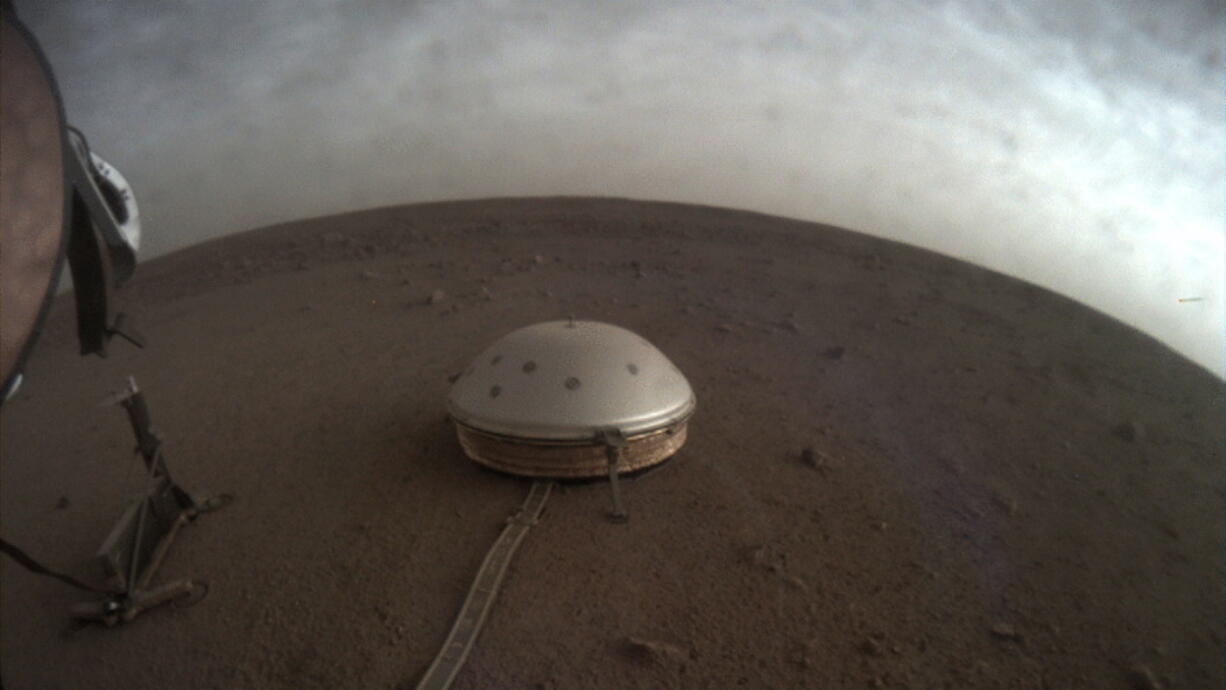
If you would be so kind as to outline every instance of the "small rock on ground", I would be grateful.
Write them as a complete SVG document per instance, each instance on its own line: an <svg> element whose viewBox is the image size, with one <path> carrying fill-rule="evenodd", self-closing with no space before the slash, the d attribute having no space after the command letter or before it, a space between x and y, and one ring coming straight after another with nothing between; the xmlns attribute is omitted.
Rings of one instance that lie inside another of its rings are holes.
<svg viewBox="0 0 1226 690"><path fill-rule="evenodd" d="M1163 686L1149 667L1137 664L1127 670L1127 675L1130 686L1136 690L1160 690Z"/></svg>
<svg viewBox="0 0 1226 690"><path fill-rule="evenodd" d="M1113 434L1122 440L1130 443L1142 440L1144 439L1145 433L1143 426L1132 420L1126 420L1113 428Z"/></svg>
<svg viewBox="0 0 1226 690"><path fill-rule="evenodd" d="M880 642L873 637L868 637L861 642L857 647L858 651L865 656L878 657L883 656L883 648Z"/></svg>
<svg viewBox="0 0 1226 690"><path fill-rule="evenodd" d="M817 471L825 476L829 469L828 460L827 456L822 452L810 446L803 448L801 455L801 462L808 467Z"/></svg>
<svg viewBox="0 0 1226 690"><path fill-rule="evenodd" d="M990 629L991 634L998 639L1016 641L1021 641L1023 636L1011 625L1007 623L999 622L993 625Z"/></svg>
<svg viewBox="0 0 1226 690"><path fill-rule="evenodd" d="M1016 499L1000 494L994 494L992 498L993 504L1008 516L1013 517L1017 514L1018 506Z"/></svg>
<svg viewBox="0 0 1226 690"><path fill-rule="evenodd" d="M685 661L689 659L689 653L681 646L666 642L633 636L629 636L624 641L623 647L628 654L641 660L654 662L675 661Z"/></svg>

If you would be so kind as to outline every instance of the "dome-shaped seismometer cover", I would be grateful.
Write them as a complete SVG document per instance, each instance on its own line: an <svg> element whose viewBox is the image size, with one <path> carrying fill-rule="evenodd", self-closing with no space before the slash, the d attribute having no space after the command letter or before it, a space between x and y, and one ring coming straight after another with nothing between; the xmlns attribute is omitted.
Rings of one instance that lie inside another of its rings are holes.
<svg viewBox="0 0 1226 690"><path fill-rule="evenodd" d="M508 471L535 476L597 476L605 471L599 436L604 431L615 430L631 442L623 472L638 469L665 459L684 443L686 422L695 409L695 397L687 379L668 358L644 338L623 328L601 322L563 320L530 325L503 336L481 353L453 384L447 409L455 421L466 452L477 461Z"/></svg>

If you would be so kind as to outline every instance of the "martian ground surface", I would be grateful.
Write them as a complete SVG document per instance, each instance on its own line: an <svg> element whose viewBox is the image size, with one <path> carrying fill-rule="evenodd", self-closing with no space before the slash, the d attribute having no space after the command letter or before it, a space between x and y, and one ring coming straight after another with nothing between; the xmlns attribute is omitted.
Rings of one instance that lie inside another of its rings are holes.
<svg viewBox="0 0 1226 690"><path fill-rule="evenodd" d="M0 663L6 688L411 688L439 649L485 551L528 492L526 482L483 470L464 457L443 408L450 378L496 337L523 325L572 315L626 326L654 343L688 376L699 401L686 444L668 464L623 485L630 522L608 522L606 483L560 484L511 566L499 599L456 688L865 687L912 688L1210 688L1223 686L1223 395L1220 379L1151 337L1045 289L923 250L839 229L740 211L610 199L540 198L401 206L291 223L200 244L145 263L118 297L149 342L143 351L116 341L107 360L78 357L70 297L57 301L19 392L0 417L0 516L6 537L47 562L96 581L88 560L142 480L123 411L96 404L134 375L145 392L171 469L183 485L237 496L227 509L202 517L179 536L158 578L195 577L210 582L210 595L192 608L161 607L118 629L72 628L66 611L82 595L0 559Z"/></svg>

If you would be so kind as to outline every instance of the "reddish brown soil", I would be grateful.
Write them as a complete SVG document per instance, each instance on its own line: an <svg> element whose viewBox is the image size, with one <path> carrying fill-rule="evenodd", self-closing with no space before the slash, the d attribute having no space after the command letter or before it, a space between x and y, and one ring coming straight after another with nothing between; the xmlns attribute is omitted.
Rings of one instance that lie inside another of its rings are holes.
<svg viewBox="0 0 1226 690"><path fill-rule="evenodd" d="M1223 397L1221 383L1147 336L1044 290L923 251L827 227L732 211L608 200L540 199L412 206L288 224L206 244L148 263L121 295L151 343L144 352L116 342L109 360L76 356L69 302L57 304L18 397L3 409L2 534L47 561L87 577L86 561L141 483L123 411L94 405L132 372L145 389L172 467L184 485L236 493L237 502L184 531L160 576L206 578L212 595L192 609L157 609L124 628L66 631L75 591L1 561L3 674L7 688L409 688L439 648L486 549L527 492L527 484L481 470L463 457L443 412L449 377L491 340L516 327L569 314L621 324L652 340L689 376L700 402L688 443L669 465L626 486L630 524L607 523L607 485L562 486L516 557L486 628L456 688L856 687L963 688L1206 688L1223 686Z"/></svg>

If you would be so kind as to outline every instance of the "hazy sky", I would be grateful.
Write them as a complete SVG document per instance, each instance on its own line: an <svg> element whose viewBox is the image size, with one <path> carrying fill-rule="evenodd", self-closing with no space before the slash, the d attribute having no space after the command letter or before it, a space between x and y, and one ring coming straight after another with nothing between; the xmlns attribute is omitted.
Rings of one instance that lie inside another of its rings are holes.
<svg viewBox="0 0 1226 690"><path fill-rule="evenodd" d="M1068 294L1154 335L1215 372L1223 372L1224 165L1222 3L1199 0L1146 1L894 2L413 2L310 0L110 3L72 0L50 3L16 2L57 72L70 119L134 185L145 225L145 256L154 256L210 237L278 222L387 204L493 196L579 194L700 202L832 223L952 254Z"/></svg>

